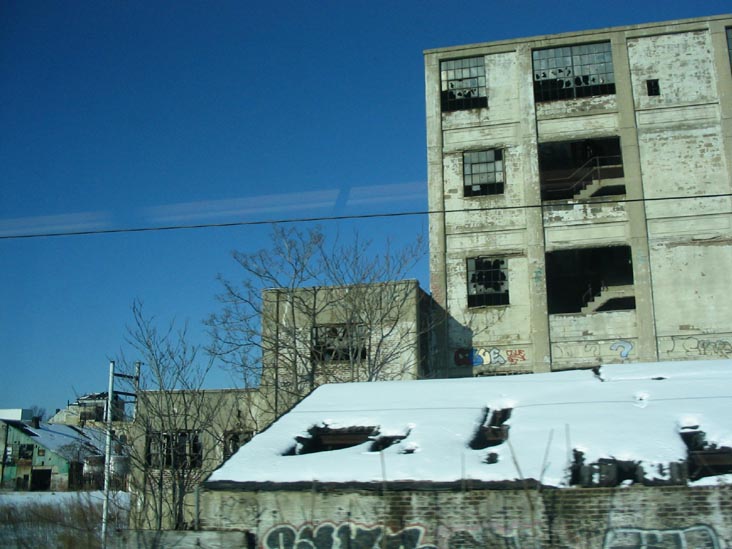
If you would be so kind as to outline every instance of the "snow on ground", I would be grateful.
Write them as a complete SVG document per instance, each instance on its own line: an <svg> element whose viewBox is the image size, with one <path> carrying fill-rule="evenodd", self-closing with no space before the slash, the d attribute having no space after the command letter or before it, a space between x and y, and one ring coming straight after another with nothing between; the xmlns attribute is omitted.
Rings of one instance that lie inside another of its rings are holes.
<svg viewBox="0 0 732 549"><path fill-rule="evenodd" d="M658 465L686 459L686 448L679 435L681 427L695 427L707 433L707 441L732 447L732 365L732 360L605 365L597 373L587 370L515 376L323 385L292 410L242 448L209 478L209 482L290 482L305 481L334 482L433 481L442 482L468 479L495 481L533 478L554 486L566 485L573 449L584 451L586 464L605 458L639 461L650 478ZM379 452L370 452L370 442L344 449L297 455L282 455L295 445L297 436L308 437L308 429L319 424L331 427L378 426L379 434L408 434L404 440ZM480 450L472 450L468 445L484 418L486 406L490 410L512 408L508 442ZM485 463L489 453L496 453L497 463Z"/></svg>
<svg viewBox="0 0 732 549"><path fill-rule="evenodd" d="M11 505L16 507L20 507L33 504L67 506L70 504L77 502L89 503L103 505L104 493L101 491L72 491L70 492L0 492L0 507ZM130 500L128 492L110 492L110 502L117 508L123 510L129 510Z"/></svg>

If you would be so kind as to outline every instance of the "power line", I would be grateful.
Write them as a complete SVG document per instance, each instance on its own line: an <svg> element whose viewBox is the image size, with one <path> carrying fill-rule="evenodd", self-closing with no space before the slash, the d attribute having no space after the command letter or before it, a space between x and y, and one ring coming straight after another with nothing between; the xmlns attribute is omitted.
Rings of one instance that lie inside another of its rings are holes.
<svg viewBox="0 0 732 549"><path fill-rule="evenodd" d="M634 203L642 203L673 200L677 201L695 199L727 198L732 197L732 193L723 193L719 194L646 198L613 200L598 200L590 202L575 202L505 206L496 206L476 208L464 208L441 210L429 210L383 213L356 214L336 216L325 216L259 220L218 223L186 224L152 227L136 227L57 232L15 234L17 235L0 235L1 240L42 238L148 232L203 229L302 223L365 219L418 216L438 214L516 210L525 209L548 209L558 206L567 206ZM721 212L728 214L732 212Z"/></svg>

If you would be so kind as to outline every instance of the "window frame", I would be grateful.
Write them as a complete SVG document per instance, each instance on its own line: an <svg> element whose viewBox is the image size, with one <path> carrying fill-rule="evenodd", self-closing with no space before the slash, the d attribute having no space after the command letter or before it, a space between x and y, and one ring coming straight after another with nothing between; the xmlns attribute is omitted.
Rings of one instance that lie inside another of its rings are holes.
<svg viewBox="0 0 732 549"><path fill-rule="evenodd" d="M510 305L509 278L509 271L508 258L501 256L478 256L466 258L466 264L467 304L468 308L489 307L506 306ZM479 273L484 273L487 279L479 280ZM479 286L482 286L484 291L479 291ZM488 288L489 283L494 288ZM480 268L483 264L487 267ZM496 285L500 286L497 290Z"/></svg>
<svg viewBox="0 0 732 549"><path fill-rule="evenodd" d="M148 431L145 441L145 464L154 469L167 469L171 470L190 469L200 469L203 464L203 448L200 431L193 429L182 429L170 431Z"/></svg>
<svg viewBox="0 0 732 549"><path fill-rule="evenodd" d="M463 197L491 196L503 194L505 189L505 148L491 148L487 149L463 151ZM493 167L493 169L482 170L480 166ZM482 161L481 155L486 155L486 159ZM493 176L493 181L488 181L491 175ZM473 181L476 176L479 181ZM487 179L482 183L480 179ZM492 159L487 158L492 155ZM500 163L499 167L495 166Z"/></svg>
<svg viewBox="0 0 732 549"><path fill-rule="evenodd" d="M312 338L311 358L318 363L347 363L360 362L366 360L368 355L368 333L365 325L358 323L330 323L314 325L311 332Z"/></svg>
<svg viewBox="0 0 732 549"><path fill-rule="evenodd" d="M611 41L600 41L587 43L556 46L532 50L532 69L535 103L608 95L614 95L616 91Z"/></svg>
<svg viewBox="0 0 732 549"><path fill-rule="evenodd" d="M460 110L466 110L487 107L487 86L484 55L452 59L440 60L440 100L442 112L450 112Z"/></svg>

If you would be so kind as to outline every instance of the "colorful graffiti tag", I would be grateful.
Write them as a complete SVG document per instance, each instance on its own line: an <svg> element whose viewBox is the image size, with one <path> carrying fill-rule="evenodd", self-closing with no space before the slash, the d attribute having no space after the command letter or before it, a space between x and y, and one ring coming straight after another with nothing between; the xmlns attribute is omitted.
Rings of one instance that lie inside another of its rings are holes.
<svg viewBox="0 0 732 549"><path fill-rule="evenodd" d="M507 364L513 365L527 360L526 351L522 349L510 349L504 350L495 347L491 348L460 348L455 350L454 357L455 366L470 366L474 367L486 365L499 366Z"/></svg>
<svg viewBox="0 0 732 549"><path fill-rule="evenodd" d="M286 524L275 526L266 533L263 539L262 546L266 549L402 549L438 549L433 545L422 543L425 531L423 527L418 525L410 526L396 532L386 531L380 526L368 526L349 522L337 524L333 523L324 523L314 527L310 524L304 524L298 527Z"/></svg>

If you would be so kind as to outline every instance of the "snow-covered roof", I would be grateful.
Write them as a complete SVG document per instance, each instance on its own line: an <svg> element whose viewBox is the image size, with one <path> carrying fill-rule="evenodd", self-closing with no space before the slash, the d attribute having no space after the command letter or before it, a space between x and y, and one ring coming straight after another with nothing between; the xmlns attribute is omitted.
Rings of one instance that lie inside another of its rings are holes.
<svg viewBox="0 0 732 549"><path fill-rule="evenodd" d="M497 377L339 384L323 385L265 431L256 436L211 475L207 482L211 487L245 483L286 483L315 481L333 483L401 481L453 482L467 479L490 482L531 478L553 486L566 485L574 449L584 453L585 464L604 458L639 462L647 472L658 470L658 465L686 460L687 448L679 434L684 429L704 431L708 442L721 446L732 446L732 360L691 361L603 366L599 369ZM371 441L347 448L299 454L316 426L332 433L360 427L376 427ZM472 450L471 443L482 425L486 425L486 408L490 411L511 409L507 442ZM391 436L405 437L380 451L374 451L373 439Z"/></svg>
<svg viewBox="0 0 732 549"><path fill-rule="evenodd" d="M18 429L31 438L35 444L60 454L65 457L82 458L87 455L103 453L104 436L103 431L86 428L80 428L60 424L40 423L38 427L23 422L6 420L5 423Z"/></svg>

